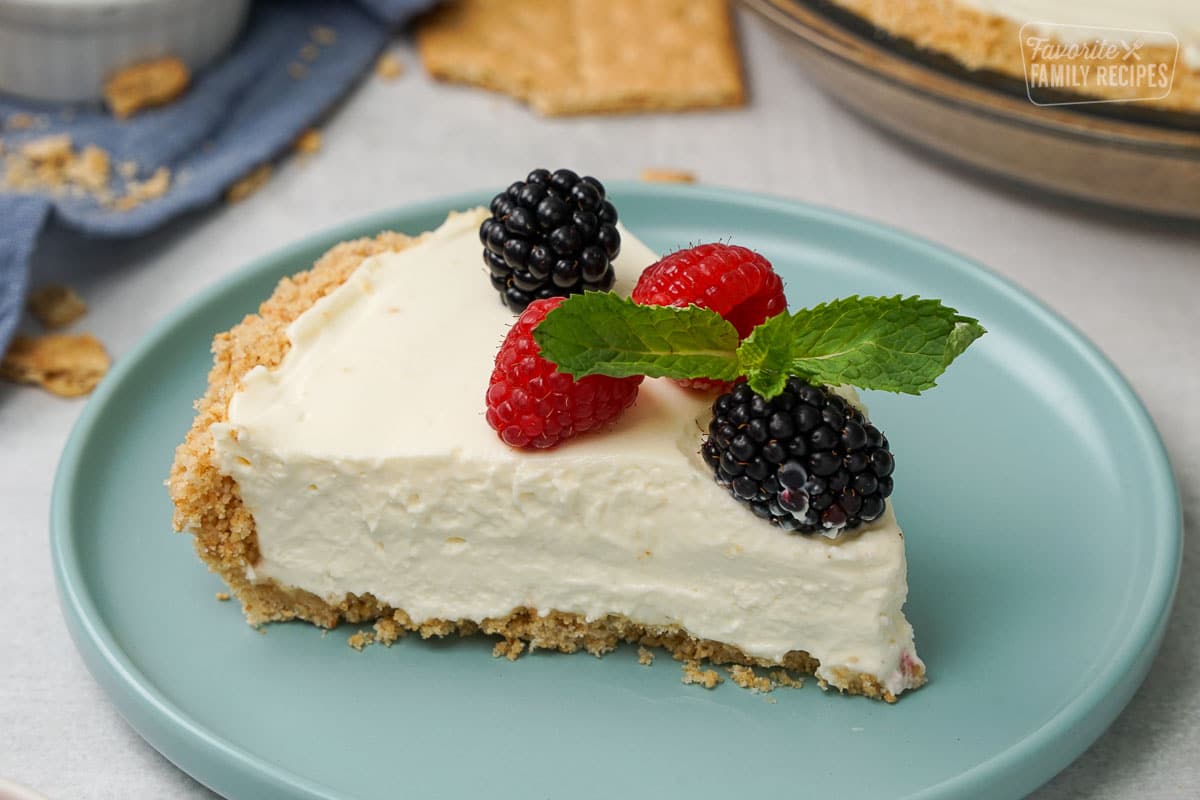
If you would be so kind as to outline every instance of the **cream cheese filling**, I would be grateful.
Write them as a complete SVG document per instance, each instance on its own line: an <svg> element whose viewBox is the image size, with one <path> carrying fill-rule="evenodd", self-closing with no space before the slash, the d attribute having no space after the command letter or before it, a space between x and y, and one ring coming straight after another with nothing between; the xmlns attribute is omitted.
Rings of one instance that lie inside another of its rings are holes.
<svg viewBox="0 0 1200 800"><path fill-rule="evenodd" d="M805 650L821 662L819 677L842 686L839 669L873 674L895 695L911 686L912 631L901 611L907 590L903 540L891 509L862 534L834 542L821 536L789 535L758 519L717 485L697 453L711 399L664 380L646 380L635 406L609 431L583 436L545 452L514 451L502 443L483 418L483 398L496 350L513 318L488 284L477 233L486 209L453 214L430 238L406 251L369 257L348 281L299 317L287 331L293 346L277 369L252 369L230 404L228 422L212 426L219 469L235 478L255 521L261 557L249 577L302 588L336 604L348 593L369 594L408 613L413 620L503 617L518 607L578 613L592 620L615 613L649 625L680 625L693 635L737 646L749 655L779 661L791 650ZM626 291L655 254L624 230L617 291Z"/></svg>

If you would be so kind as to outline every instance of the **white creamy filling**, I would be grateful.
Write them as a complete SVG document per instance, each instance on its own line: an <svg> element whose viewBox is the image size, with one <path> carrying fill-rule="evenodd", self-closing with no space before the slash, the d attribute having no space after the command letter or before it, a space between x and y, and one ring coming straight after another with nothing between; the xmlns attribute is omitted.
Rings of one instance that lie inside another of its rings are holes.
<svg viewBox="0 0 1200 800"><path fill-rule="evenodd" d="M610 431L584 436L545 452L514 451L503 444L483 419L484 394L497 347L513 318L488 284L476 232L486 209L451 216L428 241L403 252L375 256L288 328L293 346L277 370L253 369L230 404L229 422L212 426L219 468L235 478L256 525L261 558L249 576L302 588L333 602L367 592L418 620L499 618L520 607L584 614L590 620L617 613L644 624L679 624L693 635L735 645L750 655L779 661L791 650L806 650L821 662L820 677L841 686L838 667L875 675L895 694L911 686L912 632L901 611L907 590L903 540L891 509L867 530L844 541L787 534L758 519L717 485L697 453L711 399L662 380L646 380L635 405ZM617 291L626 291L655 255L624 230Z"/></svg>
<svg viewBox="0 0 1200 800"><path fill-rule="evenodd" d="M1086 31L1059 27L1063 25L1124 29L1145 32L1139 37L1149 44L1172 44L1178 40L1181 61L1192 69L1200 69L1200 0L960 0L963 4L994 15L1005 17L1020 24L1034 24L1040 33L1052 36L1066 42L1085 42L1092 38Z"/></svg>

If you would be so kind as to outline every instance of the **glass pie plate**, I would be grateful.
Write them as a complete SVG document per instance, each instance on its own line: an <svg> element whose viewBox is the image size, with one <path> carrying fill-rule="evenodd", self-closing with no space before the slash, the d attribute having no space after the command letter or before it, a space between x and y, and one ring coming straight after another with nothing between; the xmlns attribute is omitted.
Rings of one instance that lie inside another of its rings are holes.
<svg viewBox="0 0 1200 800"><path fill-rule="evenodd" d="M1026 96L1023 82L993 73L968 71L946 58L926 53L821 0L743 0L763 18L813 81L850 109L893 134L969 167L1057 194L1089 202L1190 220L1200 220L1200 115L1162 111L1133 104L1098 103L1081 106L1036 106Z"/></svg>

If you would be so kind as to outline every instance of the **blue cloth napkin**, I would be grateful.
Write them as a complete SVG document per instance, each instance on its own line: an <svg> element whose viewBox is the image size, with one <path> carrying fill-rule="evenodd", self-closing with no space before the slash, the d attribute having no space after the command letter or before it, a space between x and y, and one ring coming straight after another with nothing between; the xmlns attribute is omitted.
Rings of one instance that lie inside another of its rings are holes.
<svg viewBox="0 0 1200 800"><path fill-rule="evenodd" d="M69 133L77 150L92 143L109 152L113 162L135 161L140 167L136 180L145 180L160 166L170 167L174 180L168 193L125 212L108 209L88 198L0 192L0 354L7 345L19 321L29 282L29 258L41 230L52 215L63 224L85 234L106 237L131 237L146 233L180 214L217 202L226 188L257 166L277 156L349 90L374 61L393 27L432 4L432 0L261 0L254 5L244 33L227 57L197 76L186 95L170 105L119 122L99 106L47 106L0 95L0 123L14 113L31 113L49 124L37 130L2 131L6 148L19 148L23 141L58 133ZM320 46L320 56L310 64L298 55L317 25L334 30L337 40ZM304 63L305 75L299 79L288 70L292 62Z"/></svg>

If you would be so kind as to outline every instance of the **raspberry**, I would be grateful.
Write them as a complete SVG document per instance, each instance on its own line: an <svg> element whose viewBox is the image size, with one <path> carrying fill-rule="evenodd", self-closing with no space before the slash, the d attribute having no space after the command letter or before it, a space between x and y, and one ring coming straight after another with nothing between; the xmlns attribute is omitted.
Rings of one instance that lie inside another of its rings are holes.
<svg viewBox="0 0 1200 800"><path fill-rule="evenodd" d="M614 421L634 402L643 376L634 376L620 379L597 375L587 376L577 380L566 374L558 372L555 364L541 357L532 333L536 326L565 298L555 297L531 302L509 331L498 352L486 395L487 421L505 443L514 447L550 448L566 439Z"/></svg>
<svg viewBox="0 0 1200 800"><path fill-rule="evenodd" d="M756 325L786 309L782 281L764 257L744 247L713 243L701 245L669 255L644 270L631 296L634 302L645 305L684 306L692 304L715 311L734 325L741 338L745 338Z"/></svg>
<svg viewBox="0 0 1200 800"><path fill-rule="evenodd" d="M685 306L692 304L715 311L732 323L743 340L760 323L786 309L787 305L781 280L764 257L744 247L712 243L697 246L671 254L645 269L631 295L633 301L642 305ZM688 388L728 390L729 384L702 378L678 382Z"/></svg>
<svg viewBox="0 0 1200 800"><path fill-rule="evenodd" d="M796 377L790 377L783 393L767 401L743 383L716 399L708 436L701 448L702 457L714 471L716 481L758 516L786 530L834 537L880 518L893 488L894 461L887 438L858 410L826 388L813 386Z"/></svg>

